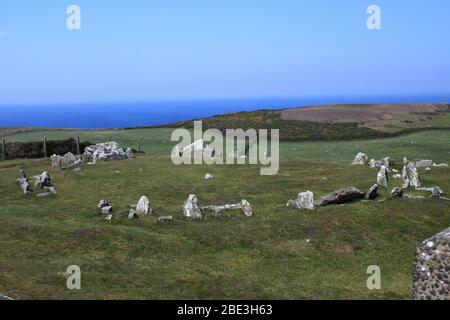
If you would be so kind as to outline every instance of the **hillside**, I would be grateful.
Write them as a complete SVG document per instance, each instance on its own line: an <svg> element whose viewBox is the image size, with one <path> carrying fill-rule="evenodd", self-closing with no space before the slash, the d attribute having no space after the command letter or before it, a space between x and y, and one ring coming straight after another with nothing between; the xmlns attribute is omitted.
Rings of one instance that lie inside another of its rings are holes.
<svg viewBox="0 0 450 320"><path fill-rule="evenodd" d="M255 128L280 129L280 139L286 141L317 140L346 140L390 137L405 133L429 129L445 129L450 128L450 104L388 104L366 105L340 105L318 106L278 110L265 110L246 112L231 113L203 119L204 128L216 128L220 129L233 128ZM165 125L159 127L192 127L192 121L184 121Z"/></svg>

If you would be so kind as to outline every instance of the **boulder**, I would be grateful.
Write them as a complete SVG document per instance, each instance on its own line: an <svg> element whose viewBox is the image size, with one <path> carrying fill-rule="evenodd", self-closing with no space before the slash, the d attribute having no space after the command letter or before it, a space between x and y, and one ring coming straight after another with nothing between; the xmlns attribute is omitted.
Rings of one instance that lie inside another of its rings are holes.
<svg viewBox="0 0 450 320"><path fill-rule="evenodd" d="M37 194L37 197L45 197L50 196L56 194L57 194L57 193L54 187L50 186L52 187L45 187L43 188L47 190L47 192Z"/></svg>
<svg viewBox="0 0 450 320"><path fill-rule="evenodd" d="M134 209L130 209L128 214L128 218L131 219L132 219L140 217L138 216L136 211Z"/></svg>
<svg viewBox="0 0 450 320"><path fill-rule="evenodd" d="M440 198L443 193L443 190L439 187L435 186L437 187L425 188L416 188L417 190L422 191L426 191L431 193L430 198Z"/></svg>
<svg viewBox="0 0 450 320"><path fill-rule="evenodd" d="M151 210L150 205L149 199L146 196L142 196L139 200L136 206L136 212L138 216L146 215L152 212L152 208Z"/></svg>
<svg viewBox="0 0 450 320"><path fill-rule="evenodd" d="M198 202L197 197L195 194L190 194L188 198L185 202L183 206L183 213L186 218L197 219L201 219L203 218L203 214Z"/></svg>
<svg viewBox="0 0 450 320"><path fill-rule="evenodd" d="M29 184L29 180L24 170L21 170L19 171L21 176L16 180L17 183L20 187L25 195L31 194L32 192L32 190Z"/></svg>
<svg viewBox="0 0 450 320"><path fill-rule="evenodd" d="M361 152L357 154L352 162L352 165L367 165L369 161L368 157L365 153L361 153Z"/></svg>
<svg viewBox="0 0 450 320"><path fill-rule="evenodd" d="M163 222L173 221L173 217L171 216L160 216L158 220L160 221L158 222L165 223Z"/></svg>
<svg viewBox="0 0 450 320"><path fill-rule="evenodd" d="M383 166L381 166L380 170L377 175L377 183L378 185L383 187L386 188L388 187L388 172L387 167Z"/></svg>
<svg viewBox="0 0 450 320"><path fill-rule="evenodd" d="M421 182L420 181L418 172L416 168L417 167L409 167L408 172L410 183L411 186L416 188L421 186Z"/></svg>
<svg viewBox="0 0 450 320"><path fill-rule="evenodd" d="M102 161L123 160L128 158L127 154L119 144L113 141L110 142L102 143L86 147L83 156L84 161L91 161L95 164L97 160Z"/></svg>
<svg viewBox="0 0 450 320"><path fill-rule="evenodd" d="M131 148L127 148L125 152L128 159L132 159L134 156L133 150Z"/></svg>
<svg viewBox="0 0 450 320"><path fill-rule="evenodd" d="M105 206L101 208L102 215L103 214L110 214L112 211L112 206Z"/></svg>
<svg viewBox="0 0 450 320"><path fill-rule="evenodd" d="M413 262L413 299L418 300L450 300L450 283L449 279L450 263L450 228L441 232L424 241L417 247L415 256Z"/></svg>
<svg viewBox="0 0 450 320"><path fill-rule="evenodd" d="M391 167L395 165L395 161L393 160L389 157L385 157L384 159L378 160L371 159L368 165L372 168L380 168L383 166L385 166L389 172L390 168Z"/></svg>
<svg viewBox="0 0 450 320"><path fill-rule="evenodd" d="M364 199L369 200L373 200L377 198L378 196L378 184L376 184L372 186L365 195Z"/></svg>
<svg viewBox="0 0 450 320"><path fill-rule="evenodd" d="M356 188L352 187L344 187L320 198L314 202L314 206L324 206L334 204L342 204L358 200L364 199L365 194Z"/></svg>
<svg viewBox="0 0 450 320"><path fill-rule="evenodd" d="M448 164L442 163L439 164L433 163L433 167L448 167Z"/></svg>
<svg viewBox="0 0 450 320"><path fill-rule="evenodd" d="M289 200L287 203L287 206L293 208L297 209L314 210L314 194L310 191L305 191L307 192L302 192L298 194L297 199L293 200Z"/></svg>
<svg viewBox="0 0 450 320"><path fill-rule="evenodd" d="M35 186L41 189L45 188L43 187L48 187L52 186L52 179L50 175L47 171L45 171L40 175L34 176L33 179L35 179Z"/></svg>
<svg viewBox="0 0 450 320"><path fill-rule="evenodd" d="M100 200L100 201L97 207L100 209L104 207L109 206L109 205L108 201L104 200Z"/></svg>

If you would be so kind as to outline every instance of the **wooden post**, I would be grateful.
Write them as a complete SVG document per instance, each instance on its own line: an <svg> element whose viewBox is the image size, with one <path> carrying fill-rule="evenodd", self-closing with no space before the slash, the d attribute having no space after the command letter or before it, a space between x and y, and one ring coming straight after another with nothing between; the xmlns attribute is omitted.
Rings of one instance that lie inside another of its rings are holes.
<svg viewBox="0 0 450 320"><path fill-rule="evenodd" d="M6 160L6 143L4 138L2 141L2 159L3 161Z"/></svg>
<svg viewBox="0 0 450 320"><path fill-rule="evenodd" d="M44 149L44 158L47 158L47 140L48 139L44 138L44 147L43 145Z"/></svg>
<svg viewBox="0 0 450 320"><path fill-rule="evenodd" d="M80 139L78 135L77 140L77 155L80 155Z"/></svg>

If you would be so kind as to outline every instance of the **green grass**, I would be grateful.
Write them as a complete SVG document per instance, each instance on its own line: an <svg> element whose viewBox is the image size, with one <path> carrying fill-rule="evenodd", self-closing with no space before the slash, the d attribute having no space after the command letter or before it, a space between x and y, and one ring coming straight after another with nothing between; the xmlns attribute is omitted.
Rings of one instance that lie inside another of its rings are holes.
<svg viewBox="0 0 450 320"><path fill-rule="evenodd" d="M166 299L226 299L411 299L412 259L418 243L450 225L449 202L441 200L388 200L382 203L361 202L347 205L318 208L311 213L286 208L286 202L301 191L312 190L317 198L342 186L351 185L366 190L374 184L377 170L349 165L356 152L363 151L373 158L390 155L399 159L404 155L412 158L419 157L450 163L449 131L429 131L383 140L336 142L282 143L280 171L277 176L260 176L258 166L174 166L167 155L173 144L168 142L169 130L140 129L105 132L75 132L93 142L105 140L108 136L127 146L141 136L143 148L148 154L129 161L119 161L83 167L81 172L62 172L50 167L49 160L17 160L0 162L0 283L0 292L19 299ZM203 221L189 221L182 218L182 205L189 193L196 193L202 205L238 202L245 197L253 206L255 217L246 218L233 211L221 221L216 221L211 214ZM59 195L48 198L29 197L22 195L15 183L19 169L25 169L30 176L49 169ZM156 213L136 220L128 220L125 215L117 216L108 224L95 207L100 199L107 199L117 212L126 210L142 196L147 194ZM425 186L438 185L446 191L450 190L449 168L436 168L430 173L420 172ZM66 290L65 269L72 264L80 265L82 272L82 291ZM366 287L368 265L380 265L382 274L382 290L370 291ZM43 133L33 132L7 137L12 141L41 138ZM44 132L48 138L62 138L74 134L70 132ZM164 224L158 223L158 215L174 215L175 221ZM401 184L400 180L391 179L389 189ZM208 172L214 174L214 179L206 181L202 178ZM388 191L382 190L382 197L387 197Z"/></svg>

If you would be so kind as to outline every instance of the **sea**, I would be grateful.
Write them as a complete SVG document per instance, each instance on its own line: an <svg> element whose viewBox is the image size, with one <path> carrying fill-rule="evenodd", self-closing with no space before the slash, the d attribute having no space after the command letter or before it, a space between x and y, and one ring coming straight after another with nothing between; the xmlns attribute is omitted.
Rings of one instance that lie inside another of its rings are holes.
<svg viewBox="0 0 450 320"><path fill-rule="evenodd" d="M333 104L360 104L383 103L429 103L450 102L450 94L437 94L433 95L376 96L334 96L283 98L237 99L209 100L189 100L141 102L82 103L43 104L23 105L0 105L0 127L32 127L94 129L109 128L124 128L157 125L208 117L220 114L243 111L251 111L263 109L278 109Z"/></svg>

